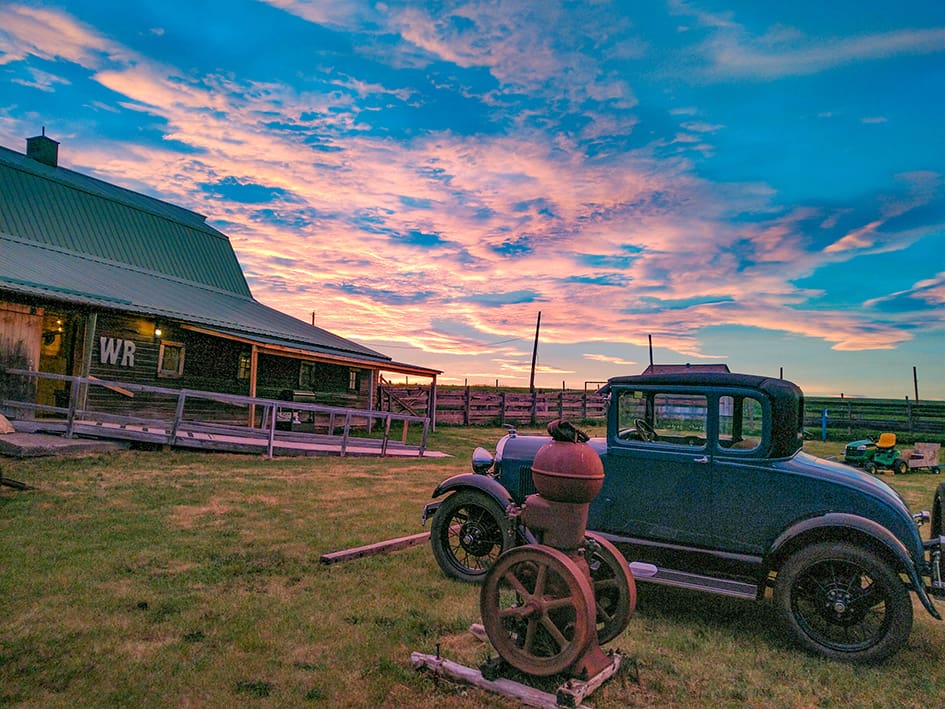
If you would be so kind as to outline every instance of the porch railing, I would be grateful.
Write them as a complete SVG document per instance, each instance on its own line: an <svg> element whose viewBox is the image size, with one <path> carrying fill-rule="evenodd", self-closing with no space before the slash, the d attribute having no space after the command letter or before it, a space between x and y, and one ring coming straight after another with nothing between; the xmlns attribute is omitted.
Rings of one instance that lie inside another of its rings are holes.
<svg viewBox="0 0 945 709"><path fill-rule="evenodd" d="M175 389L125 382L7 368L0 371L7 375L65 382L69 384L69 397L67 406L54 406L21 400L0 400L3 409L25 411L34 416L39 413L65 418L64 435L71 439L78 428L88 423L131 425L147 427L150 441L154 438L151 428L163 428L165 434L158 434L163 444L176 445L186 433L214 433L258 439L265 438L266 454L271 458L277 442L288 440L301 441L307 440L330 441L340 447L340 455L345 456L353 441L369 441L379 446L380 455L387 455L391 440L392 427L399 423L401 427L400 445L407 446L408 425L417 424L423 427L417 452L422 456L425 452L430 423L429 418L388 412L339 407L188 389ZM88 400L79 393L85 387L101 387L130 397L139 392L175 400L174 417L170 420L142 415L128 415L80 408L80 400ZM249 413L261 408L258 427L255 412L246 426L188 419L185 415L186 402L197 400L248 408ZM303 415L312 420L312 434L279 430L278 422L288 423L291 430L292 422ZM381 438L355 437L351 431L363 427L367 433L381 428ZM322 420L328 434L322 436L315 432ZM340 427L340 436L334 433Z"/></svg>

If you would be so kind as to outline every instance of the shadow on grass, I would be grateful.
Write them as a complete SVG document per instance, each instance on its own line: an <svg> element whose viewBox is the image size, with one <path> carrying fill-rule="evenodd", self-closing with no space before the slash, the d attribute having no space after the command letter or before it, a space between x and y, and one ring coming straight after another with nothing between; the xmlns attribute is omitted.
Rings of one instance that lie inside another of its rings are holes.
<svg viewBox="0 0 945 709"><path fill-rule="evenodd" d="M778 649L797 649L782 628L774 606L769 600L757 602L645 583L637 584L638 599L635 617L657 623L661 621L677 626L691 626L709 630L739 640L764 643Z"/></svg>

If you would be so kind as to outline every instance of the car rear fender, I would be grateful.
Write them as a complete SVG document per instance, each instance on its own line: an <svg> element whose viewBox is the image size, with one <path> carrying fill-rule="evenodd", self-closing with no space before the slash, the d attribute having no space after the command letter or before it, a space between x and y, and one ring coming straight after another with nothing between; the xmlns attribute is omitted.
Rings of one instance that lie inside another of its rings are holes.
<svg viewBox="0 0 945 709"><path fill-rule="evenodd" d="M937 619L941 617L926 592L915 563L903 543L881 525L869 519L846 513L830 513L806 519L785 530L773 543L766 556L767 568L777 569L790 554L805 545L819 541L841 539L868 544L897 566L897 570L905 573L911 586L928 612Z"/></svg>

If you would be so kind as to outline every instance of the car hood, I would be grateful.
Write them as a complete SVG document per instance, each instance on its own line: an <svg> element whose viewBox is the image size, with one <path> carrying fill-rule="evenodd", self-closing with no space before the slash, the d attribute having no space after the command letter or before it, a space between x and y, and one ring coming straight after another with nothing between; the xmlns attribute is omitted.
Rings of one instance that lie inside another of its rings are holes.
<svg viewBox="0 0 945 709"><path fill-rule="evenodd" d="M549 436L541 435L516 435L507 435L498 441L496 448L496 461L500 462L504 459L519 461L531 461L542 446L554 440ZM607 439L602 437L590 438L588 443L601 457L607 454Z"/></svg>

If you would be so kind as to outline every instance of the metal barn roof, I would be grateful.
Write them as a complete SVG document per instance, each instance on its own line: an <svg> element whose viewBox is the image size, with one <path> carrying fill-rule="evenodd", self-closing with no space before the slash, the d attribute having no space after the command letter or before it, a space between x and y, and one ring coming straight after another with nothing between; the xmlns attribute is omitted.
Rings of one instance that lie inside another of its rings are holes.
<svg viewBox="0 0 945 709"><path fill-rule="evenodd" d="M110 262L54 247L28 242L0 233L0 286L9 291L90 306L145 314L285 340L314 350L343 352L378 361L390 360L384 355L264 305L252 298L116 263Z"/></svg>
<svg viewBox="0 0 945 709"><path fill-rule="evenodd" d="M405 370L434 376L438 371L395 362L388 356L257 302L252 296L227 236L206 225L202 215L62 168L48 166L0 146L0 289L33 297L173 319L208 328L223 335L234 335L315 355L331 354L398 371Z"/></svg>
<svg viewBox="0 0 945 709"><path fill-rule="evenodd" d="M147 196L59 167L52 167L0 146L0 232L38 243L53 246L244 295L252 296L228 237L206 224L203 216Z"/></svg>

